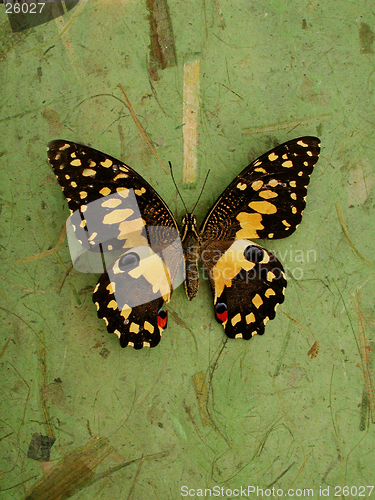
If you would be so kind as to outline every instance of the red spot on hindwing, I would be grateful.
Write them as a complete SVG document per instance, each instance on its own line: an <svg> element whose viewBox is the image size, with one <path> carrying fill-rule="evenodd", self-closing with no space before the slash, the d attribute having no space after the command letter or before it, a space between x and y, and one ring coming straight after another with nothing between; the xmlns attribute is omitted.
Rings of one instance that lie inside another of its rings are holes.
<svg viewBox="0 0 375 500"><path fill-rule="evenodd" d="M228 319L228 312L226 304L220 303L222 304L217 304L215 312L216 312L216 317L218 322L223 323L225 323Z"/></svg>
<svg viewBox="0 0 375 500"><path fill-rule="evenodd" d="M159 329L165 329L167 325L168 316L166 311L162 309L161 308L158 312L157 322Z"/></svg>
<svg viewBox="0 0 375 500"><path fill-rule="evenodd" d="M228 318L228 311L225 311L225 312L221 314L217 313L217 319L222 323L226 322Z"/></svg>

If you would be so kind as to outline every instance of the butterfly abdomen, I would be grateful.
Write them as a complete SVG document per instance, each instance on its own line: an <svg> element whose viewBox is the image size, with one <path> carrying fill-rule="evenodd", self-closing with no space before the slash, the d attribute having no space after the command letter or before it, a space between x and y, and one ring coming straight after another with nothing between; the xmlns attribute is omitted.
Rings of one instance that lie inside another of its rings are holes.
<svg viewBox="0 0 375 500"><path fill-rule="evenodd" d="M185 259L185 289L188 299L191 300L196 296L199 286L199 271L198 264L200 256L200 239L196 230L196 217L192 214L186 214L182 222L182 236L181 240Z"/></svg>

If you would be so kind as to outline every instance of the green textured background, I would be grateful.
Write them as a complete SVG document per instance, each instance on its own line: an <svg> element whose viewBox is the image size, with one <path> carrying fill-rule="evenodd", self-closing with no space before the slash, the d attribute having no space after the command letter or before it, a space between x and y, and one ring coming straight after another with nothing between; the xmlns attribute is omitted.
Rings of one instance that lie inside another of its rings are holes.
<svg viewBox="0 0 375 500"><path fill-rule="evenodd" d="M182 499L180 488L240 487L313 488L317 498L320 486L330 487L330 498L334 498L334 486L374 485L375 441L370 409L373 405L371 349L374 335L374 243L375 59L373 51L374 10L372 1L346 2L342 0L312 1L170 0L169 5L176 42L178 66L158 72L161 80L153 83L159 103L151 90L147 69L150 42L148 16L145 1L84 1L62 18L20 33L11 33L4 6L0 6L1 71L0 150L1 243L0 298L1 336L0 499L23 499L48 466L26 456L33 433L57 437L51 452L52 465L58 464L65 455L99 437L108 439L114 450L95 470L98 475L127 461L162 453L130 464L77 491L74 499ZM302 226L288 239L263 243L276 253L290 273L285 302L263 336L249 341L225 341L222 327L215 322L209 286L203 281L197 298L189 304L180 286L169 305L169 325L158 348L150 350L122 350L97 317L88 289L96 283L96 276L69 271L70 259L66 240L56 253L28 262L17 262L56 246L69 209L46 161L46 144L57 137L85 143L121 158L120 125L123 135L123 158L152 184L179 218L184 212L170 177L164 173L138 132L117 86L121 82L148 136L165 164L171 159L178 182L182 177L182 64L194 53L201 53L202 61L199 161L199 178L196 189L182 192L189 208L195 203L208 168L212 170L196 212L199 221L222 190L249 161L279 143L300 135L320 135L323 149L311 181ZM192 378L203 371L208 386L208 422L199 406ZM355 252L340 226L337 203L341 208ZM316 341L320 348L313 360L307 354ZM225 27L216 8L220 4Z"/></svg>

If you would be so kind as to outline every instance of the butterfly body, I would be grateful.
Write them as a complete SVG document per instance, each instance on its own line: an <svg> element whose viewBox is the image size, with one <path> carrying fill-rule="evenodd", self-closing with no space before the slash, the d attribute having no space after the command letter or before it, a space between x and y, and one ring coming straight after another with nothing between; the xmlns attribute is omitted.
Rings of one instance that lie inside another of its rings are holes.
<svg viewBox="0 0 375 500"><path fill-rule="evenodd" d="M200 258L201 239L197 231L197 224L195 214L187 213L182 220L181 241L185 259L185 289L188 300L192 300L198 292L199 284L199 270L198 266Z"/></svg>
<svg viewBox="0 0 375 500"><path fill-rule="evenodd" d="M167 314L163 307L164 302L169 302L173 289L183 280L181 266L183 260L186 294L190 301L197 295L199 283L199 261L203 264L213 295L215 317L223 326L228 337L250 339L256 334L263 335L266 322L274 318L277 306L284 301L286 280L282 265L271 253L253 241L258 238L278 239L292 234L301 221L309 178L320 152L319 138L302 137L280 145L255 160L236 177L214 204L198 230L195 215L187 213L183 219L181 231L168 207L152 187L135 171L115 158L83 145L61 140L50 142L48 156L52 167L68 201L72 220L76 215L74 230L78 240L88 251L109 252L104 270L94 290L93 297L99 317L105 321L108 331L117 335L122 347L131 346L137 349L156 346L167 323Z"/></svg>

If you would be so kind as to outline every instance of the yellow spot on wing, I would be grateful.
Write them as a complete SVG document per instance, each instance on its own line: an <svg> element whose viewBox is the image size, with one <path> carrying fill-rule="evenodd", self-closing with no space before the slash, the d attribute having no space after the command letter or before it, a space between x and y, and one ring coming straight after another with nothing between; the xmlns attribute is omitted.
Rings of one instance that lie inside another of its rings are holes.
<svg viewBox="0 0 375 500"><path fill-rule="evenodd" d="M85 199L87 196L87 192L83 191L82 190L79 194L81 199Z"/></svg>
<svg viewBox="0 0 375 500"><path fill-rule="evenodd" d="M124 221L134 213L133 209L127 208L126 209L122 209L114 210L108 214L105 215L103 219L103 223L106 224L117 224Z"/></svg>
<svg viewBox="0 0 375 500"><path fill-rule="evenodd" d="M111 282L107 285L106 289L108 290L109 294L114 294L116 286L115 282Z"/></svg>
<svg viewBox="0 0 375 500"><path fill-rule="evenodd" d="M293 180L289 182L289 184L290 186L295 188L296 186L296 181Z"/></svg>
<svg viewBox="0 0 375 500"><path fill-rule="evenodd" d="M278 195L277 193L270 190L264 190L259 193L259 196L264 199L271 199L277 197Z"/></svg>
<svg viewBox="0 0 375 500"><path fill-rule="evenodd" d="M231 319L231 323L233 327L234 326L239 322L241 321L241 315L242 314L238 313Z"/></svg>
<svg viewBox="0 0 375 500"><path fill-rule="evenodd" d="M292 213L295 214L297 213L297 209L294 205L292 208Z"/></svg>
<svg viewBox="0 0 375 500"><path fill-rule="evenodd" d="M253 297L252 301L254 305L258 310L263 303L263 301L259 294L257 294Z"/></svg>
<svg viewBox="0 0 375 500"><path fill-rule="evenodd" d="M91 176L95 176L96 175L96 171L92 169L86 168L85 168L82 173L83 176L87 177Z"/></svg>
<svg viewBox="0 0 375 500"><path fill-rule="evenodd" d="M103 188L98 192L103 196L108 196L111 192L111 190L107 187L105 187Z"/></svg>
<svg viewBox="0 0 375 500"><path fill-rule="evenodd" d="M149 333L153 334L154 332L154 326L150 323L147 321L145 321L144 324L144 329L148 331Z"/></svg>
<svg viewBox="0 0 375 500"><path fill-rule="evenodd" d="M105 208L115 208L123 202L120 199L111 197L110 199L103 201L103 203L101 203L101 206Z"/></svg>
<svg viewBox="0 0 375 500"><path fill-rule="evenodd" d="M263 173L267 173L265 169L262 167L257 167L259 168L255 168L254 171Z"/></svg>
<svg viewBox="0 0 375 500"><path fill-rule="evenodd" d="M137 334L139 333L140 327L139 325L133 322L132 322L129 329L129 332Z"/></svg>
<svg viewBox="0 0 375 500"><path fill-rule="evenodd" d="M117 175L114 179L114 181L116 181L120 179L121 178L127 178L128 176L128 175L124 173L121 173Z"/></svg>
<svg viewBox="0 0 375 500"><path fill-rule="evenodd" d="M291 226L286 220L283 220L282 222L287 228Z"/></svg>
<svg viewBox="0 0 375 500"><path fill-rule="evenodd" d="M299 145L303 147L308 147L308 144L303 142L302 140L301 140L297 142L297 145Z"/></svg>
<svg viewBox="0 0 375 500"><path fill-rule="evenodd" d="M268 271L267 276L267 281L271 281L272 282L276 277L274 273L270 271Z"/></svg>
<svg viewBox="0 0 375 500"><path fill-rule="evenodd" d="M284 162L283 161L282 166L286 168L290 168L293 167L293 162L290 160L288 160Z"/></svg>
<svg viewBox="0 0 375 500"><path fill-rule="evenodd" d="M119 224L119 229L120 233L118 237L116 237L120 240L122 240L127 239L130 234L134 237L140 236L141 231L145 225L145 221L141 218L137 218L137 219L130 221L124 221ZM140 231L138 235L134 234L132 234L138 232L136 231ZM137 245L132 245L135 246Z"/></svg>
<svg viewBox="0 0 375 500"><path fill-rule="evenodd" d="M254 181L251 185L252 189L256 191L258 191L263 185L264 184L262 180L256 180L258 181Z"/></svg>
<svg viewBox="0 0 375 500"><path fill-rule="evenodd" d="M129 194L129 189L121 187L120 187L116 189L117 192L121 197L126 198Z"/></svg>
<svg viewBox="0 0 375 500"><path fill-rule="evenodd" d="M291 193L290 197L294 200L298 199L297 198L296 193Z"/></svg>
<svg viewBox="0 0 375 500"><path fill-rule="evenodd" d="M146 190L143 186L141 189L137 189L134 191L137 196L141 196L142 194L146 192Z"/></svg>
<svg viewBox="0 0 375 500"><path fill-rule="evenodd" d="M262 164L262 161L258 160L254 163L254 166L258 166Z"/></svg>
<svg viewBox="0 0 375 500"><path fill-rule="evenodd" d="M235 338L243 338L243 334L241 333L239 333L235 335Z"/></svg>
<svg viewBox="0 0 375 500"><path fill-rule="evenodd" d="M245 190L247 186L248 185L240 182L239 182L236 187L240 190Z"/></svg>
<svg viewBox="0 0 375 500"><path fill-rule="evenodd" d="M268 154L268 159L271 161L276 161L274 160L278 159L278 155L276 155L273 151L269 156Z"/></svg>
<svg viewBox="0 0 375 500"><path fill-rule="evenodd" d="M118 307L118 305L116 301L115 300L111 300L108 304L107 306L108 310L110 308L114 310L116 310Z"/></svg>
<svg viewBox="0 0 375 500"><path fill-rule="evenodd" d="M255 211L262 214L273 214L277 212L277 210L276 206L266 201L255 201L249 203L249 207Z"/></svg>
<svg viewBox="0 0 375 500"><path fill-rule="evenodd" d="M243 269L245 271L250 271L256 264L245 259L244 254L245 249L249 244L249 240L237 240L231 245L227 251L223 253L211 271L211 276L214 282L215 293L214 302L216 304L217 299L222 293L225 287L231 287L233 278Z"/></svg>
<svg viewBox="0 0 375 500"><path fill-rule="evenodd" d="M236 239L247 238L258 238L257 230L265 228L262 224L262 215L258 213L252 213L240 212L235 218L240 222L241 228L236 234Z"/></svg>
<svg viewBox="0 0 375 500"><path fill-rule="evenodd" d="M268 299L271 296L276 295L276 294L273 289L269 288L268 288L265 293L265 295Z"/></svg>
<svg viewBox="0 0 375 500"><path fill-rule="evenodd" d="M248 314L245 318L247 324L254 323L256 319L254 313L249 313L251 314Z"/></svg>
<svg viewBox="0 0 375 500"><path fill-rule="evenodd" d="M276 179L271 179L268 183L268 185L272 187L276 187L279 183Z"/></svg>
<svg viewBox="0 0 375 500"><path fill-rule="evenodd" d="M69 163L73 166L81 166L81 164L82 164L80 159L77 159L73 160Z"/></svg>
<svg viewBox="0 0 375 500"><path fill-rule="evenodd" d="M157 294L159 292L163 296L165 301L170 302L171 285L169 273L162 260L157 254L153 253L149 257L141 259L137 267L128 272L132 278L136 279L142 276L151 284L153 293Z"/></svg>
<svg viewBox="0 0 375 500"><path fill-rule="evenodd" d="M88 239L88 241L92 241L96 237L98 233L97 232L93 232Z"/></svg>
<svg viewBox="0 0 375 500"><path fill-rule="evenodd" d="M80 210L82 213L86 212L87 208L87 205L81 205Z"/></svg>
<svg viewBox="0 0 375 500"><path fill-rule="evenodd" d="M129 316L132 310L132 308L126 304L125 304L122 310L121 311L120 315L125 319L127 319Z"/></svg>
<svg viewBox="0 0 375 500"><path fill-rule="evenodd" d="M77 183L74 181L73 181L70 183L73 188L76 188L77 187Z"/></svg>
<svg viewBox="0 0 375 500"><path fill-rule="evenodd" d="M112 166L113 162L109 159L108 158L104 161L99 163L103 166L103 167L108 168Z"/></svg>

